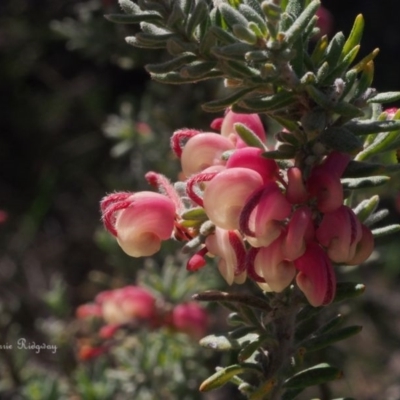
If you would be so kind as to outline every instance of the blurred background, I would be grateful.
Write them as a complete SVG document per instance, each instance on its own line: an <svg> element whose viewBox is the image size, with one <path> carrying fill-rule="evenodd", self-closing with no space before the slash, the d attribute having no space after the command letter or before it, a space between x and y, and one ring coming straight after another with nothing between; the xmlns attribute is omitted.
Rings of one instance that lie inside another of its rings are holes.
<svg viewBox="0 0 400 400"><path fill-rule="evenodd" d="M114 25L104 19L103 14L119 11L116 0L1 0L0 5L0 269L0 399L186 399L205 398L197 394L198 383L212 371L217 361L212 353L199 351L193 338L153 332L155 341L169 337L168 347L179 349L185 346L192 349L186 356L176 351L168 361L178 364L187 356L186 372L192 374L194 381L189 384L183 373L179 388L171 387L164 393L154 395L154 382L146 382L149 392L139 390L138 370L165 363L154 355L153 364L124 364L120 359L82 360L82 342L96 349L96 327L84 325L74 317L77 306L91 301L101 291L139 283L151 287L158 297L172 304L188 300L195 290L222 287L221 281L211 268L194 279L180 272L184 268L176 245L169 243L153 259L139 260L126 257L100 225L99 201L105 194L118 190L148 190L143 174L149 170L159 171L175 181L180 168L169 149L169 137L174 130L185 127L207 130L214 115L206 115L201 108L201 103L216 98L220 89L213 81L194 85L168 86L152 82L143 67L147 63L168 58L161 52L142 51L125 44L124 37L136 33L136 26ZM331 357L345 368L345 379L335 387L335 392L362 400L400 400L400 251L397 236L380 241L376 258L361 268L347 272L348 278L366 283L367 293L349 309L345 304L340 311L365 327L362 333L333 351ZM360 58L378 47L382 50L375 64L375 87L381 91L400 90L400 26L398 20L399 4L394 0L322 0L323 5L332 13L334 31L342 30L348 35L356 15L363 12L366 25ZM391 220L400 219L399 179L394 178L382 194L382 204L391 210ZM170 279L178 276L185 289L174 296L154 278L167 268ZM17 338L25 338L29 343L58 345L57 351L15 350ZM193 367L195 357L203 357L205 372ZM212 330L225 330L215 321L221 318L210 317ZM319 388L321 399L329 399L329 388ZM207 398L227 398L229 389ZM161 375L168 381L168 371L160 371ZM350 359L345 355L350 347L352 352ZM136 384L128 389L126 381ZM7 349L7 344L13 344L14 350ZM121 368L127 375L121 377Z"/></svg>

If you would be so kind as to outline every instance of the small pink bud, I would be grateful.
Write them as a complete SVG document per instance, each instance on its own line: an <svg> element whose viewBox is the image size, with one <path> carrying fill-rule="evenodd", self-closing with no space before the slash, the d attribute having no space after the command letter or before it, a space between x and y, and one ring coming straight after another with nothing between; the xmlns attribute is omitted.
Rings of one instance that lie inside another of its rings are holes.
<svg viewBox="0 0 400 400"><path fill-rule="evenodd" d="M239 114L229 110L226 114L223 120L221 127L221 135L231 139L237 148L247 147L248 146L237 134L234 128L234 123L241 123L246 126L251 130L259 137L262 142L266 143L266 134L262 123L260 117L256 114Z"/></svg>
<svg viewBox="0 0 400 400"><path fill-rule="evenodd" d="M188 141L183 150L181 157L182 170L186 177L189 177L194 174L198 173L211 166L216 165L223 165L226 163L220 158L225 151L231 150L234 148L233 144L227 138L215 133L201 133L194 136Z"/></svg>
<svg viewBox="0 0 400 400"><path fill-rule="evenodd" d="M246 253L244 244L240 234L236 231L230 231L216 227L214 234L207 236L205 244L209 252L214 255L220 257L218 264L218 269L223 277L229 285L233 284L234 282L241 283L245 277L243 273L245 269L245 259Z"/></svg>
<svg viewBox="0 0 400 400"><path fill-rule="evenodd" d="M280 292L290 285L296 274L296 270L293 263L285 260L282 250L283 235L282 235L268 246L260 248L255 258L254 264L254 268L257 274L263 277L271 290L276 292Z"/></svg>
<svg viewBox="0 0 400 400"><path fill-rule="evenodd" d="M324 214L323 218L316 232L316 237L320 244L327 248L327 256L333 261L339 263L345 262L346 263L354 258L358 242L361 240L362 232L361 224L352 210L346 206L341 206L333 212Z"/></svg>
<svg viewBox="0 0 400 400"><path fill-rule="evenodd" d="M207 185L204 191L203 201L205 210L210 220L219 227L229 230L234 230L239 228L239 224L240 214L249 196L257 189L261 187L263 183L262 178L257 172L246 168L230 168L218 173Z"/></svg>
<svg viewBox="0 0 400 400"><path fill-rule="evenodd" d="M160 249L162 240L166 240L170 238L174 227L175 213L175 204L167 197L158 193L145 191L133 194L122 200L109 204L103 212L103 219L106 226L111 232L117 236L117 240L124 252L133 257L149 256L154 254ZM107 204L107 196L102 202Z"/></svg>
<svg viewBox="0 0 400 400"><path fill-rule="evenodd" d="M304 254L294 261L296 269L299 270L296 279L297 284L305 295L311 305L315 307L328 304L333 300L336 288L336 278L330 261L324 250L319 245L314 242L310 242Z"/></svg>
<svg viewBox="0 0 400 400"><path fill-rule="evenodd" d="M252 169L260 174L264 181L264 183L275 179L278 175L278 166L275 160L268 159L262 156L263 150L259 148L253 147L245 147L236 150L230 157L227 161L226 168L232 168L239 167Z"/></svg>
<svg viewBox="0 0 400 400"><path fill-rule="evenodd" d="M325 8L322 6L320 6L316 14L318 18L317 25L317 27L321 29L320 30L319 36L328 35L333 32L333 27L334 23L332 14Z"/></svg>
<svg viewBox="0 0 400 400"><path fill-rule="evenodd" d="M172 314L172 323L173 327L177 330L185 333L191 336L196 339L200 339L206 334L208 325L208 315L205 309L200 306L196 303L191 302L191 303L182 304L178 305L173 309Z"/></svg>

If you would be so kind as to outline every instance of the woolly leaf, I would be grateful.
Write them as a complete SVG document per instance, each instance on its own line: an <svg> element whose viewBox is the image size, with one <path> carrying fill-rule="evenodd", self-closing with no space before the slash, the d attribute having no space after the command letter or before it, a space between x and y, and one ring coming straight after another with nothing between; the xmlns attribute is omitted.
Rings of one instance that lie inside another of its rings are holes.
<svg viewBox="0 0 400 400"><path fill-rule="evenodd" d="M255 112L262 112L275 111L280 109L285 108L294 103L295 103L296 99L292 93L284 91L281 91L276 94L269 96L258 98L246 99L242 101L240 105L242 105L247 108Z"/></svg>
<svg viewBox="0 0 400 400"><path fill-rule="evenodd" d="M157 64L148 64L145 66L146 70L150 73L164 73L171 72L193 61L197 58L195 54L191 53L184 54L166 62Z"/></svg>
<svg viewBox="0 0 400 400"><path fill-rule="evenodd" d="M363 120L353 120L346 123L344 127L349 130L353 133L357 135L362 135L373 134L381 132L388 132L400 130L400 120L387 120L383 121Z"/></svg>
<svg viewBox="0 0 400 400"><path fill-rule="evenodd" d="M355 209L353 209L354 212L357 216L360 221L363 222L375 211L378 206L380 200L378 195L373 195L370 199L366 199L359 203Z"/></svg>
<svg viewBox="0 0 400 400"><path fill-rule="evenodd" d="M352 153L361 149L362 147L362 141L350 131L343 127L337 128L333 127L325 130L319 135L319 140L325 145L335 150L343 152Z"/></svg>
<svg viewBox="0 0 400 400"><path fill-rule="evenodd" d="M258 136L249 128L245 125L241 123L235 123L234 126L235 130L237 133L246 144L251 147L257 147L261 149L265 150L265 146Z"/></svg>
<svg viewBox="0 0 400 400"><path fill-rule="evenodd" d="M395 224L380 228L377 228L373 230L372 231L373 236L376 238L391 234L395 233L400 232L400 225L398 224Z"/></svg>
<svg viewBox="0 0 400 400"><path fill-rule="evenodd" d="M156 13L147 13L143 12L143 13L133 15L129 14L130 15L120 14L106 14L105 17L108 20L115 23L124 24L137 24L144 21L149 22L162 21L162 16Z"/></svg>
<svg viewBox="0 0 400 400"><path fill-rule="evenodd" d="M400 92L386 92L384 93L380 93L376 95L369 99L368 98L368 103L380 103L382 104L396 101L400 99Z"/></svg>
<svg viewBox="0 0 400 400"><path fill-rule="evenodd" d="M253 88L246 88L237 91L230 95L221 99L208 102L202 105L202 107L205 111L210 112L215 112L220 111L225 109L233 104L238 101L249 93L255 89Z"/></svg>
<svg viewBox="0 0 400 400"><path fill-rule="evenodd" d="M379 186L380 186L386 183L390 180L390 177L386 176L371 176L373 177L359 178L345 178L341 180L344 189L351 189L349 190L368 188Z"/></svg>

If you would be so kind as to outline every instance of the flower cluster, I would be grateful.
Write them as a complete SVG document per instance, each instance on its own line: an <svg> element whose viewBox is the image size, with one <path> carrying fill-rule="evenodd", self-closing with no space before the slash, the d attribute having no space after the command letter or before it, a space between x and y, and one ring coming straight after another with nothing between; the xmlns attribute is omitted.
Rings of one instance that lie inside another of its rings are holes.
<svg viewBox="0 0 400 400"><path fill-rule="evenodd" d="M86 341L81 341L78 357L82 360L88 360L108 351L109 345L106 341L113 338L117 332L126 329L135 330L145 327L152 329L167 327L174 331L186 333L196 339L206 333L208 322L208 316L205 310L196 303L182 303L174 306L156 298L151 292L139 286L128 286L117 289L104 291L97 295L94 302L81 305L76 309L76 317L80 320L95 320L106 323L98 330L98 343L94 346Z"/></svg>
<svg viewBox="0 0 400 400"><path fill-rule="evenodd" d="M206 264L205 256L218 256L218 269L228 283L243 283L249 276L264 290L280 292L295 281L313 306L328 304L335 294L336 280L331 262L355 266L367 259L373 250L373 237L369 229L360 222L352 209L344 205L344 196L341 177L350 161L350 155L334 151L316 158L311 165L299 167L295 163L283 169L275 160L266 158L266 133L258 114L237 114L229 110L224 117L213 121L212 128L220 133L184 129L175 132L171 140L171 147L180 160L185 181L172 186L166 178L151 171L145 177L160 192L115 193L105 197L101 203L104 225L114 235L125 252L135 257L152 255L159 250L161 242L171 237L189 242L184 248L196 250L188 262L188 270L196 270ZM251 141L256 147L248 146L239 131L241 127L250 133Z"/></svg>

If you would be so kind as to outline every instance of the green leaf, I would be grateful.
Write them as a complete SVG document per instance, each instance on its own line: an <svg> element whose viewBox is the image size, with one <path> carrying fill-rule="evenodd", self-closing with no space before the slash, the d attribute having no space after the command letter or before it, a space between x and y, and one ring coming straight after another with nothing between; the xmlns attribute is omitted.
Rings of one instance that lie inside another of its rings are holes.
<svg viewBox="0 0 400 400"><path fill-rule="evenodd" d="M207 219L207 216L204 209L200 207L196 208L193 208L185 212L181 215L182 218L188 220L200 220L202 221Z"/></svg>
<svg viewBox="0 0 400 400"><path fill-rule="evenodd" d="M262 156L269 159L280 160L285 160L294 156L295 148L293 147L291 147L292 151L286 152L281 151L277 150L273 150L263 153Z"/></svg>
<svg viewBox="0 0 400 400"><path fill-rule="evenodd" d="M234 376L241 374L247 371L254 371L254 369L251 369L241 364L235 364L237 365L232 365L228 367L221 369L211 376L204 381L200 386L199 390L202 392L213 390L218 388L224 385L230 381Z"/></svg>
<svg viewBox="0 0 400 400"><path fill-rule="evenodd" d="M299 388L301 389L292 389L285 391L286 392L282 395L282 399L280 400L294 400L298 395L299 394L303 391L303 388Z"/></svg>
<svg viewBox="0 0 400 400"><path fill-rule="evenodd" d="M255 23L256 25L260 30L263 36L267 36L267 27L264 18L255 10L251 7L245 4L240 4L239 6L239 10L247 20ZM256 4L260 4L257 1Z"/></svg>
<svg viewBox="0 0 400 400"><path fill-rule="evenodd" d="M395 233L400 232L400 225L398 224L394 224L392 225L386 226L382 228L378 228L373 230L372 231L373 236L376 238L391 234Z"/></svg>
<svg viewBox="0 0 400 400"><path fill-rule="evenodd" d="M253 88L246 88L237 91L228 96L221 99L216 100L208 102L202 105L202 107L205 111L210 112L215 112L223 110L235 103L241 99L249 93L255 89Z"/></svg>
<svg viewBox="0 0 400 400"><path fill-rule="evenodd" d="M221 47L215 47L210 50L216 57L224 59L233 60L244 61L246 53L253 50L255 48L249 44L243 43L235 43L231 44Z"/></svg>
<svg viewBox="0 0 400 400"><path fill-rule="evenodd" d="M212 61L196 61L192 63L181 68L180 72L179 72L182 77L187 78L196 79L201 78L208 75L213 69L216 65L216 62Z"/></svg>
<svg viewBox="0 0 400 400"><path fill-rule="evenodd" d="M385 209L380 209L380 210L370 215L364 222L365 225L369 227L381 221L389 215L389 210Z"/></svg>
<svg viewBox="0 0 400 400"><path fill-rule="evenodd" d="M370 199L366 199L361 202L357 206L353 211L357 216L360 221L363 222L376 210L379 204L379 200L380 200L378 195L373 195Z"/></svg>
<svg viewBox="0 0 400 400"><path fill-rule="evenodd" d="M373 80L374 74L374 65L373 61L369 61L363 68L361 77L358 82L354 96L356 98L357 98L363 94L371 85Z"/></svg>
<svg viewBox="0 0 400 400"><path fill-rule="evenodd" d="M248 335L248 334L252 334L254 331L254 326L241 326L243 327L239 327L229 332L229 337L233 339L239 339L244 337Z"/></svg>
<svg viewBox="0 0 400 400"><path fill-rule="evenodd" d="M331 40L327 48L326 52L325 61L329 63L330 69L331 69L335 68L338 63L343 50L343 47L345 43L345 38L343 33L342 32L338 32Z"/></svg>
<svg viewBox="0 0 400 400"><path fill-rule="evenodd" d="M385 93L380 93L369 99L368 98L368 103L380 103L382 104L396 101L400 99L400 92L383 92Z"/></svg>
<svg viewBox="0 0 400 400"><path fill-rule="evenodd" d="M197 0L196 3L195 7L189 17L185 17L187 18L186 29L186 33L189 38L191 38L192 37L195 30L198 25L208 18L209 12L207 4L204 0Z"/></svg>
<svg viewBox="0 0 400 400"><path fill-rule="evenodd" d="M382 176L378 175L378 176L367 177L363 178L345 178L341 180L342 185L345 190L348 189L352 190L359 189L369 188L373 187L380 186L386 183L390 180L390 177L386 176Z"/></svg>
<svg viewBox="0 0 400 400"><path fill-rule="evenodd" d="M292 104L296 102L296 98L294 96L292 92L281 91L274 95L256 98L248 99L244 100L239 104L255 112L264 112L275 111L280 109L285 108Z"/></svg>
<svg viewBox="0 0 400 400"><path fill-rule="evenodd" d="M390 150L393 143L396 143L397 148L397 143L400 137L400 131L395 131L393 132L382 132L377 135L370 145L357 155L356 160L361 161L376 154L382 153L382 152Z"/></svg>
<svg viewBox="0 0 400 400"><path fill-rule="evenodd" d="M305 388L311 386L322 384L330 381L335 380L342 378L343 374L340 370L325 363L323 363L315 366L302 371L294 375L283 383L283 388L296 389Z"/></svg>
<svg viewBox="0 0 400 400"><path fill-rule="evenodd" d="M210 28L210 32L211 32L224 44L232 44L237 42L237 40L233 35L217 26L213 26Z"/></svg>
<svg viewBox="0 0 400 400"><path fill-rule="evenodd" d="M317 43L316 44L314 49L311 55L311 60L314 65L318 66L325 60L325 56L327 48L329 43L328 38L325 34L324 36L320 37Z"/></svg>
<svg viewBox="0 0 400 400"><path fill-rule="evenodd" d="M350 131L343 127L332 127L325 130L319 135L318 139L325 145L337 151L349 153L353 153L362 149L363 144L361 140Z"/></svg>
<svg viewBox="0 0 400 400"><path fill-rule="evenodd" d="M353 120L346 123L344 127L349 130L356 135L364 135L373 134L381 132L390 132L400 130L400 120L386 120L382 121L366 120Z"/></svg>
<svg viewBox="0 0 400 400"><path fill-rule="evenodd" d="M320 0L313 0L304 10L299 16L291 27L284 33L285 35L284 42L287 47L291 46L303 33L303 32L316 13L320 5Z"/></svg>
<svg viewBox="0 0 400 400"><path fill-rule="evenodd" d="M234 25L239 24L237 25L242 25L243 27L247 27L248 23L247 19L238 11L226 3L218 3L218 8L222 15L225 21L231 28L232 29Z"/></svg>
<svg viewBox="0 0 400 400"><path fill-rule="evenodd" d="M335 298L334 298L333 302L336 303L357 297L363 294L365 290L365 285L361 284L357 284L352 282L338 282L336 288Z"/></svg>
<svg viewBox="0 0 400 400"><path fill-rule="evenodd" d="M124 24L137 24L144 21L149 22L157 22L162 21L162 16L157 13L141 13L139 14L132 15L120 14L106 14L105 17L108 20L115 23Z"/></svg>
<svg viewBox="0 0 400 400"><path fill-rule="evenodd" d="M315 337L313 337L305 341L300 346L306 349L307 353L319 350L337 342L348 338L357 334L362 330L362 326L350 326L341 329L329 332L324 333Z"/></svg>
<svg viewBox="0 0 400 400"><path fill-rule="evenodd" d="M364 69L369 62L375 59L375 57L379 54L379 50L380 49L376 48L371 53L366 56L354 66L353 65L352 70L356 71L358 73L364 70Z"/></svg>
<svg viewBox="0 0 400 400"><path fill-rule="evenodd" d="M150 73L166 73L171 72L197 59L196 55L192 53L185 53L181 55L163 63L155 64L148 64L145 66L146 70Z"/></svg>
<svg viewBox="0 0 400 400"><path fill-rule="evenodd" d="M249 128L245 125L241 123L235 123L234 126L236 132L247 145L251 147L257 147L263 150L267 149L266 148L264 144L256 134Z"/></svg>
<svg viewBox="0 0 400 400"><path fill-rule="evenodd" d="M360 13L356 18L349 36L343 48L342 57L343 58L352 51L352 49L360 43L362 37L364 26L364 19L363 17Z"/></svg>
<svg viewBox="0 0 400 400"><path fill-rule="evenodd" d="M178 84L193 83L202 80L212 79L219 78L224 75L221 71L211 70L208 74L204 75L200 78L199 77L193 78L188 78L182 77L178 72L173 72L162 74L158 74L156 73L151 75L153 79L162 83L174 84Z"/></svg>

